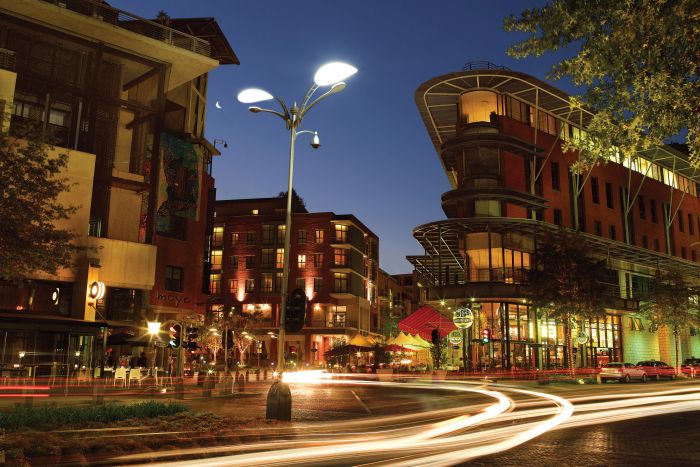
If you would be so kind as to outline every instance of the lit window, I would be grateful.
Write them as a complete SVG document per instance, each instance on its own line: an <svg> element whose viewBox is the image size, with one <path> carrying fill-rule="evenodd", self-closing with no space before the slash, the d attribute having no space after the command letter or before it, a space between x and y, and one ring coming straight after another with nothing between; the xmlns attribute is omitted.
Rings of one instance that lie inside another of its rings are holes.
<svg viewBox="0 0 700 467"><path fill-rule="evenodd" d="M253 292L255 287L255 283L254 279L246 279L245 286L245 292L250 293L248 292Z"/></svg>
<svg viewBox="0 0 700 467"><path fill-rule="evenodd" d="M276 268L281 270L284 266L284 248L278 248L276 251Z"/></svg>
<svg viewBox="0 0 700 467"><path fill-rule="evenodd" d="M337 266L346 266L348 263L348 256L347 254L348 250L341 248L335 248L334 251L334 264Z"/></svg>
<svg viewBox="0 0 700 467"><path fill-rule="evenodd" d="M284 225L278 225L277 228L277 242L280 243L284 243L285 241L286 226Z"/></svg>
<svg viewBox="0 0 700 467"><path fill-rule="evenodd" d="M346 225L336 224L335 227L335 237L336 241L341 242L347 242L347 238L348 226Z"/></svg>
<svg viewBox="0 0 700 467"><path fill-rule="evenodd" d="M348 273L334 273L334 292L339 293L344 293L348 292Z"/></svg>
<svg viewBox="0 0 700 467"><path fill-rule="evenodd" d="M214 270L220 270L222 265L222 259L223 251L221 250L212 250L211 253L211 268Z"/></svg>
<svg viewBox="0 0 700 467"><path fill-rule="evenodd" d="M315 243L318 244L324 243L324 231L322 230L318 229L316 230L315 231Z"/></svg>
<svg viewBox="0 0 700 467"><path fill-rule="evenodd" d="M266 293L271 293L273 290L273 281L272 274L266 273L265 273L261 275L261 292Z"/></svg>
<svg viewBox="0 0 700 467"><path fill-rule="evenodd" d="M210 294L219 294L221 290L221 276L220 272L215 274L210 274L209 289Z"/></svg>
<svg viewBox="0 0 700 467"><path fill-rule="evenodd" d="M298 255L298 268L301 269L305 269L306 265L306 256L305 254L302 254Z"/></svg>
<svg viewBox="0 0 700 467"><path fill-rule="evenodd" d="M239 243L239 234L238 232L234 232L231 236L231 244L234 245L235 245Z"/></svg>
<svg viewBox="0 0 700 467"><path fill-rule="evenodd" d="M233 294L237 294L238 292L238 280L236 279L229 279L229 293Z"/></svg>
<svg viewBox="0 0 700 467"><path fill-rule="evenodd" d="M212 246L215 247L220 247L223 245L223 241L224 227L222 226L215 226L213 230L212 239Z"/></svg>

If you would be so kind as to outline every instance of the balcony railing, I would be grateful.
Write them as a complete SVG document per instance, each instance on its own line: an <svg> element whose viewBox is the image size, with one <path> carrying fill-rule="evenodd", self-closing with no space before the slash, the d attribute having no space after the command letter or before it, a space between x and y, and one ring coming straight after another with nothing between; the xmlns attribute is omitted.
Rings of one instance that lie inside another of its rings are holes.
<svg viewBox="0 0 700 467"><path fill-rule="evenodd" d="M149 20L102 3L91 0L41 0L86 16L93 18L159 41L209 57L211 56L211 46L207 41L171 28L165 25Z"/></svg>
<svg viewBox="0 0 700 467"><path fill-rule="evenodd" d="M6 69L4 70L14 71L16 62L15 52L11 50L0 48L0 69Z"/></svg>
<svg viewBox="0 0 700 467"><path fill-rule="evenodd" d="M322 328L357 328L357 320L345 320L311 320L309 326L309 327Z"/></svg>

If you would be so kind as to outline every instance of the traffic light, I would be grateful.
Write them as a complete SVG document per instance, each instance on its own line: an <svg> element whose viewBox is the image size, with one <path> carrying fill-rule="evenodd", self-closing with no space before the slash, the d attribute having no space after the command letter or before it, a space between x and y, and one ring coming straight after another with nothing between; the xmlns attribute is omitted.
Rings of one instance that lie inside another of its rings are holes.
<svg viewBox="0 0 700 467"><path fill-rule="evenodd" d="M183 344L185 348L189 350L193 350L197 348L198 328L188 328L187 331L187 336L186 340Z"/></svg>
<svg viewBox="0 0 700 467"><path fill-rule="evenodd" d="M303 289L297 288L291 292L288 298L286 306L284 327L286 332L293 333L298 332L304 327L306 312L306 295Z"/></svg>
<svg viewBox="0 0 700 467"><path fill-rule="evenodd" d="M437 347L440 343L440 333L438 329L433 329L431 332L431 338L432 344L436 345Z"/></svg>
<svg viewBox="0 0 700 467"><path fill-rule="evenodd" d="M491 340L491 330L488 328L486 328L482 330L482 343L486 344L490 342Z"/></svg>
<svg viewBox="0 0 700 467"><path fill-rule="evenodd" d="M181 344L181 340L182 328L180 324L172 324L169 328L169 340L168 345L172 348L179 348Z"/></svg>

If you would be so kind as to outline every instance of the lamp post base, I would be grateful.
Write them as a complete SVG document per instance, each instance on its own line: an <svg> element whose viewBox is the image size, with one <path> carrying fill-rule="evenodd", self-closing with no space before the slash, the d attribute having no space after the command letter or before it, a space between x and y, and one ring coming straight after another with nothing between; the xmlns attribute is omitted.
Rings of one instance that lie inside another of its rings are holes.
<svg viewBox="0 0 700 467"><path fill-rule="evenodd" d="M271 420L276 420L291 421L291 409L292 403L291 392L288 385L278 380L273 383L268 393L267 400L266 419Z"/></svg>

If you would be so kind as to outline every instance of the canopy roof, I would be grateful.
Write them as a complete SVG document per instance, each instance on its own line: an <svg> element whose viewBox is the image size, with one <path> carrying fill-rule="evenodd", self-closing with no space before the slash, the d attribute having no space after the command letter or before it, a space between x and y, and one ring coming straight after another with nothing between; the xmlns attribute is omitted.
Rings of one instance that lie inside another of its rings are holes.
<svg viewBox="0 0 700 467"><path fill-rule="evenodd" d="M398 328L403 331L414 333L425 339L431 339L432 329L438 329L440 333L440 338L444 337L457 327L454 324L448 317L444 316L432 307L428 306L423 306L407 317L398 323Z"/></svg>
<svg viewBox="0 0 700 467"><path fill-rule="evenodd" d="M347 344L354 346L359 347L372 348L375 344L374 340L369 337L364 336L360 334L356 334Z"/></svg>

